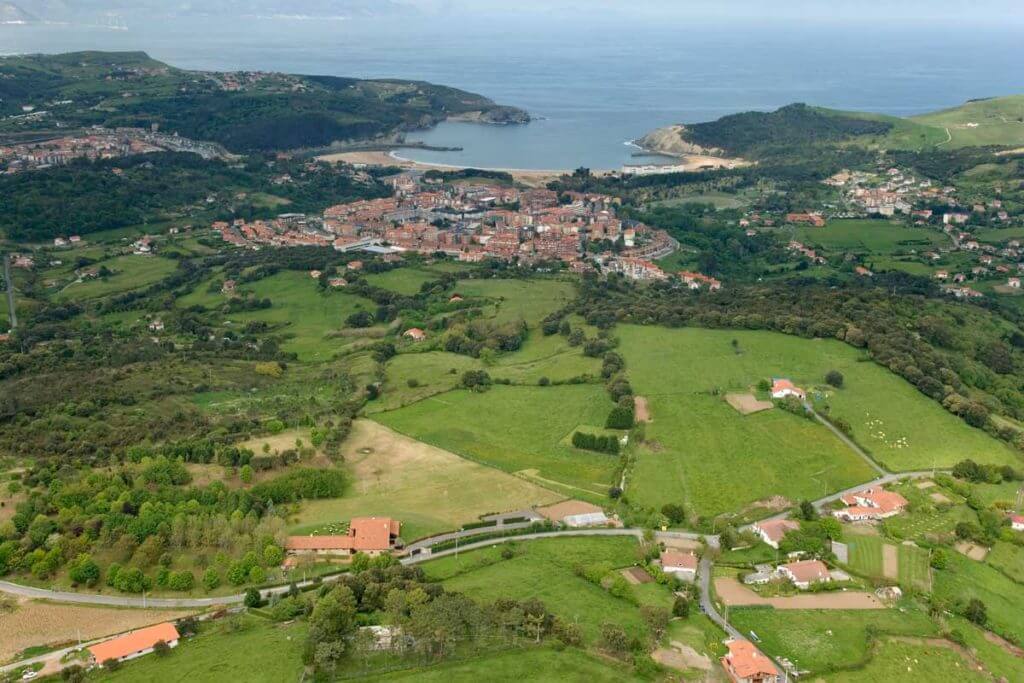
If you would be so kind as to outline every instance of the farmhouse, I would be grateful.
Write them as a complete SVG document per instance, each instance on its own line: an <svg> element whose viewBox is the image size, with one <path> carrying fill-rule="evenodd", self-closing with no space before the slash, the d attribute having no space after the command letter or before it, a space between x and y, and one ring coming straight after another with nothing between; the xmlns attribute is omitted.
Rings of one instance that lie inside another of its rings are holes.
<svg viewBox="0 0 1024 683"><path fill-rule="evenodd" d="M573 528L593 526L607 526L611 521L605 514L602 508L587 502L574 500L570 500L536 509L539 514L555 523L561 523Z"/></svg>
<svg viewBox="0 0 1024 683"><path fill-rule="evenodd" d="M813 213L790 213L786 215L785 221L789 223L806 223L816 227L825 227L825 221L821 215Z"/></svg>
<svg viewBox="0 0 1024 683"><path fill-rule="evenodd" d="M729 652L720 661L730 679L735 683L779 683L781 678L778 670L769 658L762 653L749 641L741 640L729 640L726 644Z"/></svg>
<svg viewBox="0 0 1024 683"><path fill-rule="evenodd" d="M696 577L698 565L698 557L692 553L688 553L671 550L666 550L662 552L660 557L661 567L664 572L675 576L680 579L687 581L693 581Z"/></svg>
<svg viewBox="0 0 1024 683"><path fill-rule="evenodd" d="M1015 515L1017 514L1011 516L1011 528L1015 531L1024 531L1024 515Z"/></svg>
<svg viewBox="0 0 1024 683"><path fill-rule="evenodd" d="M758 534L766 544L773 548L778 549L780 542L787 532L791 530L795 530L799 528L799 523L795 521L786 519L778 519L759 522L753 525L754 532Z"/></svg>
<svg viewBox="0 0 1024 683"><path fill-rule="evenodd" d="M833 515L837 518L846 521L858 521L883 519L894 516L902 511L909 502L899 494L885 490L880 487L875 487L845 495L840 500L849 507L834 511Z"/></svg>
<svg viewBox="0 0 1024 683"><path fill-rule="evenodd" d="M831 575L826 565L818 560L805 560L781 565L778 570L780 575L789 580L799 589L806 590L814 583L831 581Z"/></svg>
<svg viewBox="0 0 1024 683"><path fill-rule="evenodd" d="M804 391L793 384L790 380L783 378L774 378L771 390L771 395L773 399L782 399L790 396L794 396L802 400L807 396Z"/></svg>
<svg viewBox="0 0 1024 683"><path fill-rule="evenodd" d="M92 646L88 648L92 664L101 664L109 660L125 661L139 657L152 652L156 644L161 641L165 643L172 648L177 646L179 641L179 633L172 623L167 622L134 631L127 634Z"/></svg>
<svg viewBox="0 0 1024 683"><path fill-rule="evenodd" d="M365 518L352 518L348 535L291 536L286 539L285 549L290 555L353 555L358 552L375 556L395 548L399 544L400 522L389 518L367 517Z"/></svg>
<svg viewBox="0 0 1024 683"><path fill-rule="evenodd" d="M426 333L422 329L418 328L411 328L404 332L403 336L411 339L415 342L423 341L426 337Z"/></svg>

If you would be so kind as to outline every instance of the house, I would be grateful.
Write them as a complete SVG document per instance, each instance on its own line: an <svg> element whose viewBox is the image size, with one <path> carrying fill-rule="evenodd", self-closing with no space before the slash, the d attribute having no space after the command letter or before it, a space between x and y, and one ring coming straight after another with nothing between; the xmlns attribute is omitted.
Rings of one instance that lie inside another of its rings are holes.
<svg viewBox="0 0 1024 683"><path fill-rule="evenodd" d="M1011 522L1011 528L1015 531L1024 531L1024 515L1015 514L1011 516L1010 520Z"/></svg>
<svg viewBox="0 0 1024 683"><path fill-rule="evenodd" d="M355 271L362 270L364 263L361 261L356 260L351 262L347 264L347 269Z"/></svg>
<svg viewBox="0 0 1024 683"><path fill-rule="evenodd" d="M67 242L64 238L56 237L58 238L54 238L53 243L55 247L61 247L66 246Z"/></svg>
<svg viewBox="0 0 1024 683"><path fill-rule="evenodd" d="M778 570L779 574L790 581L799 589L806 590L814 583L831 581L831 576L827 566L819 560L804 560L781 565Z"/></svg>
<svg viewBox="0 0 1024 683"><path fill-rule="evenodd" d="M825 220L819 214L809 213L790 213L786 215L785 221L789 223L808 223L815 227L825 227Z"/></svg>
<svg viewBox="0 0 1024 683"><path fill-rule="evenodd" d="M462 296L458 293L454 293L449 299L449 303L455 303L460 302L464 300Z"/></svg>
<svg viewBox="0 0 1024 683"><path fill-rule="evenodd" d="M285 548L287 553L295 555L332 555L347 556L360 552L371 555L377 555L395 548L399 545L400 522L389 518L375 517L351 519L348 535L291 536L286 539Z"/></svg>
<svg viewBox="0 0 1024 683"><path fill-rule="evenodd" d="M682 552L671 550L666 550L661 553L660 558L661 567L664 572L675 576L680 579L687 581L693 581L696 577L698 565L698 557L692 553Z"/></svg>
<svg viewBox="0 0 1024 683"><path fill-rule="evenodd" d="M312 270L308 272L310 273L309 274L312 279L318 279L322 276L322 271L318 270Z"/></svg>
<svg viewBox="0 0 1024 683"><path fill-rule="evenodd" d="M598 512L591 512L568 515L562 518L562 523L571 528L576 528L598 526L606 526L610 521L603 511Z"/></svg>
<svg viewBox="0 0 1024 683"><path fill-rule="evenodd" d="M734 639L726 642L728 653L719 660L730 679L734 683L780 683L782 679L778 670L771 660L761 652L749 641Z"/></svg>
<svg viewBox="0 0 1024 683"><path fill-rule="evenodd" d="M227 280L223 282L221 292L224 294L234 294L236 286L236 281L232 280Z"/></svg>
<svg viewBox="0 0 1024 683"><path fill-rule="evenodd" d="M1007 286L1011 288L1020 289L1021 287L1021 281L1019 277L1010 277L1007 281Z"/></svg>
<svg viewBox="0 0 1024 683"><path fill-rule="evenodd" d="M803 401L806 397L805 392L801 389L793 384L790 380L783 378L774 378L771 390L771 395L773 399L781 399L794 396Z"/></svg>
<svg viewBox="0 0 1024 683"><path fill-rule="evenodd" d="M898 514L907 506L908 502L902 495L884 489L880 487L872 487L855 493L844 495L840 500L849 507L832 512L836 518L846 521L859 521L884 519Z"/></svg>
<svg viewBox="0 0 1024 683"><path fill-rule="evenodd" d="M862 266L857 266L854 270L855 274L866 277L872 277L874 272Z"/></svg>
<svg viewBox="0 0 1024 683"><path fill-rule="evenodd" d="M347 281L343 278L331 278L329 281L329 285L333 288L339 288L347 286Z"/></svg>
<svg viewBox="0 0 1024 683"><path fill-rule="evenodd" d="M423 341L426 337L426 333L422 329L418 328L410 328L403 333L403 336L411 339L415 342Z"/></svg>
<svg viewBox="0 0 1024 683"><path fill-rule="evenodd" d="M758 534L766 544L775 549L779 549L779 543L788 531L799 529L799 523L793 520L783 519L777 519L758 522L753 525L754 532Z"/></svg>
<svg viewBox="0 0 1024 683"><path fill-rule="evenodd" d="M164 329L164 324L161 320L157 319L150 322L148 326L149 330L153 332L162 332Z"/></svg>
<svg viewBox="0 0 1024 683"><path fill-rule="evenodd" d="M136 658L152 652L156 644L162 641L172 648L177 646L180 636L174 624L167 622L136 630L124 635L89 647L91 662L98 665L110 660L122 662Z"/></svg>
<svg viewBox="0 0 1024 683"><path fill-rule="evenodd" d="M948 280L949 276L948 272L944 270L939 270L934 275L935 279L939 280L944 281Z"/></svg>

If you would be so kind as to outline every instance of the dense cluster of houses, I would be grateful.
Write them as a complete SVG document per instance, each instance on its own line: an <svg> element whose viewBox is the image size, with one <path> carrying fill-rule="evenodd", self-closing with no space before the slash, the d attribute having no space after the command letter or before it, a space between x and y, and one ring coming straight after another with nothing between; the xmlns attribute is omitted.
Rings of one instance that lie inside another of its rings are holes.
<svg viewBox="0 0 1024 683"><path fill-rule="evenodd" d="M191 152L209 159L221 157L222 152L217 145L196 141L175 135L162 134L157 131L138 128L125 128L109 129L96 127L84 135L67 136L41 141L27 142L9 146L0 146L0 171L8 174L63 165L74 159L112 159L133 155L168 151Z"/></svg>
<svg viewBox="0 0 1024 683"><path fill-rule="evenodd" d="M656 279L661 271L650 262L671 253L677 246L667 233L616 215L616 200L606 195L574 193L559 194L547 189L519 189L493 184L445 184L412 170L386 179L396 193L391 197L358 201L329 207L318 217L287 213L274 220L219 222L212 225L225 241L241 247L310 245L328 247L344 252L360 250L391 252L444 253L467 262L494 258L529 263L547 260L561 260L580 272L593 269L593 262L609 271L626 273L637 279ZM597 242L610 247L588 259L584 246Z"/></svg>

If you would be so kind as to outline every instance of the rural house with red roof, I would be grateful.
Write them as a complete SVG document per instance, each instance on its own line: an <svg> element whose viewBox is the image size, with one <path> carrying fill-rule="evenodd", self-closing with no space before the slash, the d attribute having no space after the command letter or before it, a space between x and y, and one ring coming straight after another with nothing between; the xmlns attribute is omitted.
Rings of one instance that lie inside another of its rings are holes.
<svg viewBox="0 0 1024 683"><path fill-rule="evenodd" d="M698 566L698 559L695 554L688 552L683 552L671 550L664 550L660 556L660 563L663 572L673 575L682 580L689 581L693 581L696 577Z"/></svg>
<svg viewBox="0 0 1024 683"><path fill-rule="evenodd" d="M839 519L850 522L854 521L877 520L891 517L903 511L909 502L900 494L886 490L880 487L873 487L855 493L844 495L840 500L849 507L832 512L834 516Z"/></svg>
<svg viewBox="0 0 1024 683"><path fill-rule="evenodd" d="M124 635L92 646L88 648L91 660L95 664L102 664L110 660L122 662L136 658L152 652L158 642L162 641L172 648L177 646L180 636L174 624L167 622L136 630Z"/></svg>
<svg viewBox="0 0 1024 683"><path fill-rule="evenodd" d="M831 575L827 566L819 560L805 560L781 565L778 569L779 574L788 579L799 589L805 590L815 583L831 581Z"/></svg>
<svg viewBox="0 0 1024 683"><path fill-rule="evenodd" d="M799 523L795 521L786 519L776 519L758 522L753 525L753 531L759 535L766 544L775 549L778 549L780 542L788 531L799 529Z"/></svg>
<svg viewBox="0 0 1024 683"><path fill-rule="evenodd" d="M1024 515L1015 514L1011 516L1011 528L1015 531L1024 531Z"/></svg>
<svg viewBox="0 0 1024 683"><path fill-rule="evenodd" d="M352 518L347 535L326 535L292 536L288 537L285 544L285 551L293 555L303 554L348 556L360 552L373 556L395 549L399 542L400 522L389 518L374 517Z"/></svg>
<svg viewBox="0 0 1024 683"><path fill-rule="evenodd" d="M783 378L774 378L771 390L771 395L773 399L781 399L794 396L804 401L806 396L805 392L801 389L793 384L790 380Z"/></svg>
<svg viewBox="0 0 1024 683"><path fill-rule="evenodd" d="M720 661L727 674L733 683L780 683L781 677L777 668L771 660L757 649L751 642L743 640L729 640L726 644L729 652Z"/></svg>

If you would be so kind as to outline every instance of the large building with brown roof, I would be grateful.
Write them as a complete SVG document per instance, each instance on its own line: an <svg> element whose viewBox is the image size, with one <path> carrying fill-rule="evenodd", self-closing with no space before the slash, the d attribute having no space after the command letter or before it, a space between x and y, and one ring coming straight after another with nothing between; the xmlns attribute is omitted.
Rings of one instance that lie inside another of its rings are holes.
<svg viewBox="0 0 1024 683"><path fill-rule="evenodd" d="M180 636L174 624L167 622L136 630L124 635L92 646L88 648L92 662L96 664L102 664L110 660L125 661L139 657L152 652L157 643L162 641L172 648L177 646Z"/></svg>
<svg viewBox="0 0 1024 683"><path fill-rule="evenodd" d="M849 507L832 512L834 516L845 521L859 521L884 519L900 513L908 504L907 499L897 493L886 490L880 487L872 487L850 494L844 495L841 500Z"/></svg>
<svg viewBox="0 0 1024 683"><path fill-rule="evenodd" d="M329 535L291 536L286 539L285 549L290 554L343 555L354 555L357 551L374 556L393 549L398 545L400 530L400 522L389 518L377 517L366 517L351 519L348 535Z"/></svg>
<svg viewBox="0 0 1024 683"><path fill-rule="evenodd" d="M735 683L779 683L781 679L778 669L769 658L762 653L749 641L741 640L731 640L726 643L729 651L720 661L730 679Z"/></svg>
<svg viewBox="0 0 1024 683"><path fill-rule="evenodd" d="M785 534L792 530L799 529L799 523L795 521L786 519L777 519L758 522L753 525L754 532L758 534L766 544L775 549L779 549L779 545Z"/></svg>
<svg viewBox="0 0 1024 683"><path fill-rule="evenodd" d="M781 575L787 578L798 588L805 590L815 583L831 581L831 574L827 566L819 560L804 560L781 565L778 570Z"/></svg>

